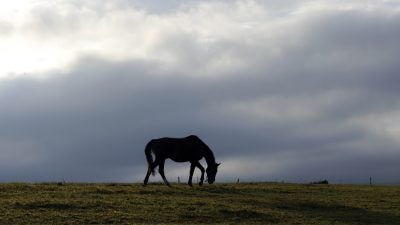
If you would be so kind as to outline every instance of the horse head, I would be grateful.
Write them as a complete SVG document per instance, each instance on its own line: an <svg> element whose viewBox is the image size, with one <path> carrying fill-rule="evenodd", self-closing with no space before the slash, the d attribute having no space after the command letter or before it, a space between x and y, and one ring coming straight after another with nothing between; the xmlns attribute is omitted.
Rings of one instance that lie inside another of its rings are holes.
<svg viewBox="0 0 400 225"><path fill-rule="evenodd" d="M217 171L218 169L218 165L219 167L220 163L216 163L212 165L208 165L207 170L206 168L207 178L207 182L210 184L214 183Z"/></svg>

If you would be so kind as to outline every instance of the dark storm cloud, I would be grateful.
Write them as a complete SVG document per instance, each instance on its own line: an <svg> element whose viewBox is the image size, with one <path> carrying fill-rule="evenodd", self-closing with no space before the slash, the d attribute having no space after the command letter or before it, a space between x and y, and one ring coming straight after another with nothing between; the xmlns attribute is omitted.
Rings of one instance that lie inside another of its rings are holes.
<svg viewBox="0 0 400 225"><path fill-rule="evenodd" d="M245 179L252 180L283 180L307 182L317 179L329 179L335 182L367 182L370 175L380 182L399 183L395 170L399 171L400 124L399 85L399 62L400 16L398 12L381 10L370 11L355 7L350 10L339 10L333 6L320 10L307 10L271 17L271 24L257 21L248 25L257 27L244 32L239 32L243 21L238 20L236 29L221 27L229 32L202 37L201 32L187 31L171 26L171 30L160 32L152 54L163 57L115 60L105 56L82 56L65 72L47 72L51 75L41 79L25 76L0 81L0 145L2 156L0 160L0 181L43 181L64 179L74 181L140 181L145 172L144 145L152 138L166 136L184 136L197 133L214 150L217 160L222 162L219 180ZM167 176L184 176L189 172L167 163ZM248 8L263 6L251 4Z"/></svg>

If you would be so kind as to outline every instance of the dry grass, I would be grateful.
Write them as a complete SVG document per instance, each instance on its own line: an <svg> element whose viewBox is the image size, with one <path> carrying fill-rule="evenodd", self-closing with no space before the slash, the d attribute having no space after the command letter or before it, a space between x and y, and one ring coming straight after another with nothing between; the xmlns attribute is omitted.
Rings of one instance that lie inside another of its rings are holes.
<svg viewBox="0 0 400 225"><path fill-rule="evenodd" d="M264 183L230 184L218 184L191 188L185 185L174 184L173 189L160 184L151 184L145 187L139 184L65 184L49 183L47 184L0 184L0 224L308 224L375 224L400 225L400 187L339 185L315 185Z"/></svg>

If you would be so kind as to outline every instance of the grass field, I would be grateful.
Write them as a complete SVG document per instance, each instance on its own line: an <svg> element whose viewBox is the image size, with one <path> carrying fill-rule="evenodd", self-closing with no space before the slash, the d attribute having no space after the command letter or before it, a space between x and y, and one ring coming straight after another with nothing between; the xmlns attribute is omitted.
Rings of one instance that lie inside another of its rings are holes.
<svg viewBox="0 0 400 225"><path fill-rule="evenodd" d="M0 184L0 224L308 224L379 224L400 225L400 187L340 185L317 185L295 184L261 183L225 184L206 185L202 187L197 186L192 188L182 184L176 184L171 188L158 184L151 184L145 187L139 184L71 184L50 183L46 184Z"/></svg>

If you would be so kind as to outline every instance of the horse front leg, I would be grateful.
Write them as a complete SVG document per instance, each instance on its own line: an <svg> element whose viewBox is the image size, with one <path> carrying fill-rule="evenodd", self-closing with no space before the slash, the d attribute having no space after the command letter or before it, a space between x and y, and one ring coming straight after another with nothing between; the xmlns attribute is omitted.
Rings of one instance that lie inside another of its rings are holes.
<svg viewBox="0 0 400 225"><path fill-rule="evenodd" d="M189 186L192 186L192 178L194 171L195 167L195 163L191 163L190 171L189 178L188 182Z"/></svg>
<svg viewBox="0 0 400 225"><path fill-rule="evenodd" d="M204 178L204 174L205 170L203 166L198 162L196 162L195 166L196 166L200 169L201 173L201 176L199 184L201 187L203 184Z"/></svg>
<svg viewBox="0 0 400 225"><path fill-rule="evenodd" d="M164 173L164 168L165 160L163 161L161 161L159 165L159 172L164 181L164 182L167 186L171 187L171 186L167 180Z"/></svg>

